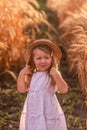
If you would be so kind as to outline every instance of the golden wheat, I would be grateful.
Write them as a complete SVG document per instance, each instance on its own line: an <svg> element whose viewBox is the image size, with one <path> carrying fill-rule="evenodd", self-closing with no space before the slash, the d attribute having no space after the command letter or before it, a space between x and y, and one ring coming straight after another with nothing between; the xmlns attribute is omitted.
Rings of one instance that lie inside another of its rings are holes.
<svg viewBox="0 0 87 130"><path fill-rule="evenodd" d="M84 94L86 93L87 94L85 90L87 89L87 73L86 68L87 66L85 66L87 59L87 1L85 0L80 0L78 4L78 0L72 0L74 1L66 0L61 0L63 1L58 0L59 1L55 2L56 1L56 0L48 0L47 6L51 8L52 8L52 10L56 11L58 16L59 22L60 20L59 26L59 30L63 31L60 33L61 39L64 40L62 46L65 50L66 54L66 58L69 66L69 72L77 75L79 80L79 82ZM51 4L50 5L51 1L56 3L56 5Z"/></svg>
<svg viewBox="0 0 87 130"><path fill-rule="evenodd" d="M39 30L38 24L43 22L44 23L47 25L48 24L47 20L46 15L43 11L38 8L40 8L39 5L36 0L16 0L0 0L0 71L3 71L10 66L11 63L17 64L23 60L23 53L24 47L28 41L29 42L30 42L36 38L34 28ZM4 67L3 65L4 62ZM14 65L16 66L18 65Z"/></svg>

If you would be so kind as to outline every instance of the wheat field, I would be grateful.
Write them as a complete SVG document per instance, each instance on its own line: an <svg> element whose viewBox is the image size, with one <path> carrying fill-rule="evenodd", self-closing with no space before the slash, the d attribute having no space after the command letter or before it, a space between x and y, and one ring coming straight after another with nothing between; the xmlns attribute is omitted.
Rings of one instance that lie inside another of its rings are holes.
<svg viewBox="0 0 87 130"><path fill-rule="evenodd" d="M47 7L53 10L54 11L56 11L58 19L59 19L59 26L58 28L61 33L60 32L60 37L63 41L62 45L61 45L64 49L66 53L66 58L67 60L69 73L71 73L73 75L77 75L82 91L85 96L87 95L87 1L85 0L79 0L79 3L78 0L72 0L74 1L66 0L58 0L56 3L56 0L48 0L47 3ZM85 100L87 106L87 97L85 97ZM52 4L49 3L51 2Z"/></svg>
<svg viewBox="0 0 87 130"><path fill-rule="evenodd" d="M36 1L36 0L16 0L17 1L11 0L0 0L0 72L4 72L10 70L13 66L15 69L16 70L18 66L19 69L23 61L23 51L26 44L30 42L36 38L35 34L35 30L39 31L40 30L38 26L38 24L42 23L48 24L47 21L46 15L44 11L40 10L39 4Z"/></svg>

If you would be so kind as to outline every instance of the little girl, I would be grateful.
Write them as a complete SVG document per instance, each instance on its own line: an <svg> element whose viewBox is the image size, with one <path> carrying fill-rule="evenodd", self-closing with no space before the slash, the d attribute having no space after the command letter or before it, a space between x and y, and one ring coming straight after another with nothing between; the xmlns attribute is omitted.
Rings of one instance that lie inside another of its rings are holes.
<svg viewBox="0 0 87 130"><path fill-rule="evenodd" d="M63 111L59 103L55 94L56 90L57 91L63 94L67 92L68 88L67 84L62 77L60 73L56 68L56 64L57 66L59 62L62 55L60 50L55 43L45 39L39 39L41 40L37 40L31 43L26 47L24 55L25 55L25 59L27 66L21 70L21 71L18 77L17 83L18 91L22 93L28 91L28 93L25 101L23 110L21 115L20 124L20 130L67 130L65 118Z"/></svg>

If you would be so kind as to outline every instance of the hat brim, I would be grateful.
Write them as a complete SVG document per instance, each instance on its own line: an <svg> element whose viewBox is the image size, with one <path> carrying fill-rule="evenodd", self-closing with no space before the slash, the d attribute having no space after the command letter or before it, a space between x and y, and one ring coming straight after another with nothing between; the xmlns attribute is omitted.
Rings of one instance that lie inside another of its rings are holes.
<svg viewBox="0 0 87 130"><path fill-rule="evenodd" d="M38 39L40 40L36 40L28 45L25 50L24 55L25 61L27 65L29 63L32 50L39 45L46 45L50 47L50 49L51 47L54 53L54 57L55 56L57 62L59 62L62 56L62 53L59 47L54 43L49 40L45 39Z"/></svg>

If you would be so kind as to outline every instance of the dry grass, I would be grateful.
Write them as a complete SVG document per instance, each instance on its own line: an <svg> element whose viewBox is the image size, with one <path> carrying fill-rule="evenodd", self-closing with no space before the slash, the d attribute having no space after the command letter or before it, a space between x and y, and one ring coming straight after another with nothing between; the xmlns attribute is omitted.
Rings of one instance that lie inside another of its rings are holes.
<svg viewBox="0 0 87 130"><path fill-rule="evenodd" d="M47 22L46 15L43 11L39 9L39 5L36 1L36 0L16 0L0 0L0 71L2 72L8 70L15 64L15 67L17 67L17 64L21 64L23 60L23 50L26 43L31 41L35 39L35 33L34 28L37 30L39 30L38 24L44 22L42 23L48 24ZM27 30L29 31L26 31ZM19 66L20 68L20 65Z"/></svg>
<svg viewBox="0 0 87 130"><path fill-rule="evenodd" d="M56 0L47 0L47 7L53 9L51 10L56 11L59 18L60 24L62 22L67 18L69 17L67 16L71 16L67 13L71 12L75 13L75 12L79 11L79 10L83 5L86 1L87 0L82 1L84 0L79 0L79 3L78 0L72 0L74 1L66 0L57 0L57 3Z"/></svg>
<svg viewBox="0 0 87 130"><path fill-rule="evenodd" d="M78 0L68 1L70 0L57 0L59 1L54 3L57 5L50 4L50 1L50 0L48 0L47 6L51 7L54 11L56 11L60 22L59 29L60 30L63 32L60 35L62 40L63 38L64 42L62 45L66 52L66 56L69 67L69 72L73 74L74 75L78 75L79 82L85 96L85 94L87 94L87 76L87 68L86 64L87 60L87 1L85 0L80 0L78 4ZM55 1L51 0L53 3Z"/></svg>

